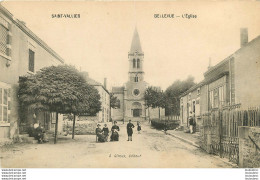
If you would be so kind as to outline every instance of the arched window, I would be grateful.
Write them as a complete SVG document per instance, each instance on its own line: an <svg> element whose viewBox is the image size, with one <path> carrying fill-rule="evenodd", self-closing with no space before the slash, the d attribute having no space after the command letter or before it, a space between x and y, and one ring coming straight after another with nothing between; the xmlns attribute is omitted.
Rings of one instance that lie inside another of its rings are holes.
<svg viewBox="0 0 260 180"><path fill-rule="evenodd" d="M136 74L135 79L135 80L133 81L138 82L138 76Z"/></svg>
<svg viewBox="0 0 260 180"><path fill-rule="evenodd" d="M140 68L140 59L137 59L137 68Z"/></svg>
<svg viewBox="0 0 260 180"><path fill-rule="evenodd" d="M136 61L137 60L133 59L133 68L137 67L136 66Z"/></svg>

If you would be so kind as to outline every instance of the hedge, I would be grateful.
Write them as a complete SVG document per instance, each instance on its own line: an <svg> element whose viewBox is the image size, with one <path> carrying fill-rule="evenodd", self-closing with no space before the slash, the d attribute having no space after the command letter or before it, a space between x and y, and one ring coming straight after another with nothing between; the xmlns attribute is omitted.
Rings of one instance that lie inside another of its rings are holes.
<svg viewBox="0 0 260 180"><path fill-rule="evenodd" d="M151 121L151 125L155 128L161 130L165 128L165 124L167 129L167 130L171 130L176 129L179 125L179 121L177 120L164 120L154 119L152 120Z"/></svg>

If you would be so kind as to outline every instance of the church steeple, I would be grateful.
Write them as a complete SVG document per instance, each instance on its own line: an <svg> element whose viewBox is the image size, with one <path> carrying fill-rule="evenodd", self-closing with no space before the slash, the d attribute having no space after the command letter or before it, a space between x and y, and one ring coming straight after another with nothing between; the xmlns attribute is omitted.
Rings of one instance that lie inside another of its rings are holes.
<svg viewBox="0 0 260 180"><path fill-rule="evenodd" d="M139 35L136 26L135 29L134 34L133 36L130 50L128 54L129 66L129 81L134 82L139 82L143 81L144 76L143 67L143 61L144 55L141 46Z"/></svg>
<svg viewBox="0 0 260 180"><path fill-rule="evenodd" d="M142 51L140 40L138 32L136 26L135 29L134 34L133 36L131 46L130 53L133 53L137 51L137 52L141 53Z"/></svg>

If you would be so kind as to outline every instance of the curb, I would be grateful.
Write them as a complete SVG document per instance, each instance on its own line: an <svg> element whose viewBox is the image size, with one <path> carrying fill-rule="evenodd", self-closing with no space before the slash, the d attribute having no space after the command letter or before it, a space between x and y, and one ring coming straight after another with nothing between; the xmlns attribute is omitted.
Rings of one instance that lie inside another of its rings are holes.
<svg viewBox="0 0 260 180"><path fill-rule="evenodd" d="M177 135L168 133L166 131L166 134L179 139L185 142L198 148L200 148L200 146L193 142L183 138Z"/></svg>
<svg viewBox="0 0 260 180"><path fill-rule="evenodd" d="M200 146L193 142L183 138L177 135L168 133L166 131L166 134L176 138L180 140L196 147L202 149ZM209 154L210 155L215 159L221 160L223 162L229 165L230 166L232 166L232 168L238 168L238 165L235 164L225 160L224 158L221 158L215 155Z"/></svg>

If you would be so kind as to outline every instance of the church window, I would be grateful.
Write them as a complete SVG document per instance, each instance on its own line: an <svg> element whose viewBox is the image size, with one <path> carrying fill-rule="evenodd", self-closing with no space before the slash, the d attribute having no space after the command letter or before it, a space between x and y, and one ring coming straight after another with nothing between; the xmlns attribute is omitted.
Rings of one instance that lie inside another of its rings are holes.
<svg viewBox="0 0 260 180"><path fill-rule="evenodd" d="M138 76L136 76L134 81L137 82L138 82Z"/></svg>
<svg viewBox="0 0 260 180"><path fill-rule="evenodd" d="M137 68L140 68L140 59L137 59Z"/></svg>
<svg viewBox="0 0 260 180"><path fill-rule="evenodd" d="M137 60L133 59L133 68L137 67L136 66L136 61Z"/></svg>
<svg viewBox="0 0 260 180"><path fill-rule="evenodd" d="M139 89L134 89L133 94L136 96L138 96L140 93Z"/></svg>

